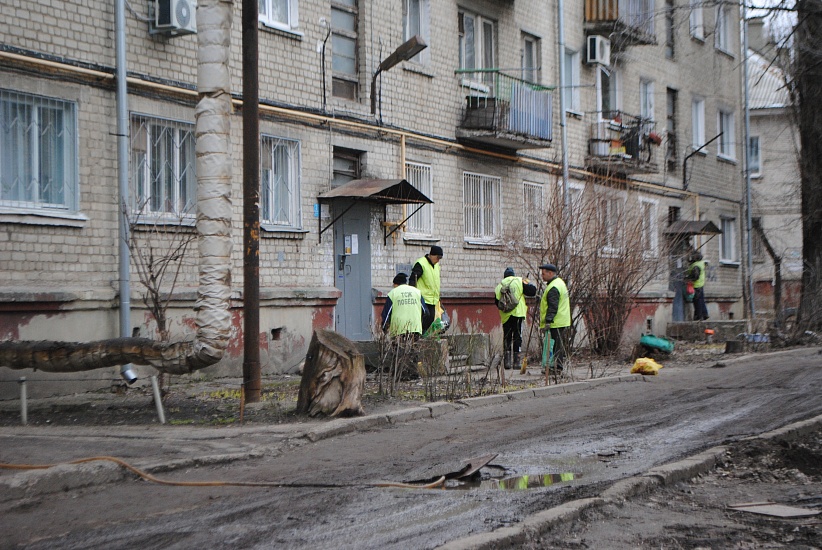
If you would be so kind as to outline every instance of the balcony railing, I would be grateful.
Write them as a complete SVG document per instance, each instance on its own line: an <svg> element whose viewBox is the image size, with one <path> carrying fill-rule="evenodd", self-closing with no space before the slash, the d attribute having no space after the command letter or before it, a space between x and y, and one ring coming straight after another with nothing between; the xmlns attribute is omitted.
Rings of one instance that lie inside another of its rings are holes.
<svg viewBox="0 0 822 550"><path fill-rule="evenodd" d="M507 75L495 69L456 71L460 87L465 92L466 101L460 125L457 130L457 137L464 140L510 149L539 148L550 146L552 138L552 92L550 88Z"/></svg>
<svg viewBox="0 0 822 550"><path fill-rule="evenodd" d="M654 23L654 0L585 0L585 16L586 26L590 32L607 36L614 42L625 45L638 44L652 44L656 43Z"/></svg>
<svg viewBox="0 0 822 550"><path fill-rule="evenodd" d="M662 137L654 131L656 123L650 120L616 111L602 113L601 119L592 124L592 128L588 161L589 167L593 170L627 174L658 172L656 160L658 146L662 143Z"/></svg>

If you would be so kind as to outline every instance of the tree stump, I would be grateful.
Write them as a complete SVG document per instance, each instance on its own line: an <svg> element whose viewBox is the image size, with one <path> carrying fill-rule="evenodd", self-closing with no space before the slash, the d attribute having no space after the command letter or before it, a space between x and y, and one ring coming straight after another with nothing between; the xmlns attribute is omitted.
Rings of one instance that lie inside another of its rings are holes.
<svg viewBox="0 0 822 550"><path fill-rule="evenodd" d="M365 414L361 402L366 376L364 356L352 341L333 331L322 329L314 332L304 364L297 405L297 413L313 416L320 414L330 416L348 416Z"/></svg>

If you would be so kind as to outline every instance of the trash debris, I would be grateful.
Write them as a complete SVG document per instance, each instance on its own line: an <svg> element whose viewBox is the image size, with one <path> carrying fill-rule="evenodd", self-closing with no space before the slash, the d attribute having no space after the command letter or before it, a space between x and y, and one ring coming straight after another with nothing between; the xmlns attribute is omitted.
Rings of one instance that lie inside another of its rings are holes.
<svg viewBox="0 0 822 550"><path fill-rule="evenodd" d="M789 518L815 516L821 512L808 509L778 504L772 502L766 501L764 502L755 502L734 504L728 506L730 509L777 517Z"/></svg>
<svg viewBox="0 0 822 550"><path fill-rule="evenodd" d="M645 334L640 337L640 344L648 349L660 351L669 354L673 352L674 348L674 342L666 337L659 337L652 334Z"/></svg>
<svg viewBox="0 0 822 550"><path fill-rule="evenodd" d="M636 360L630 372L631 374L654 375L658 374L659 369L663 368L663 366L652 359L644 357L636 359Z"/></svg>

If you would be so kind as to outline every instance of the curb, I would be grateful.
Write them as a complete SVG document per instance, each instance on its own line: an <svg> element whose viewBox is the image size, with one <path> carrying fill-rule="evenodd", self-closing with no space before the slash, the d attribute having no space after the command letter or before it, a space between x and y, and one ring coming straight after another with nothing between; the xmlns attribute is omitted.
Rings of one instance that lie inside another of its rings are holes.
<svg viewBox="0 0 822 550"><path fill-rule="evenodd" d="M668 485L690 479L713 470L727 450L725 446L718 446L679 461L653 468L644 474L620 480L604 491L600 497L573 500L526 517L519 525L511 527L504 527L488 533L482 533L455 540L438 547L438 550L479 550L509 548L519 548L530 542L536 542L539 536L556 526L563 525L578 518L585 509L612 503L620 503L632 497L653 491L656 487ZM822 423L822 415L792 424L763 434L742 439L741 441L778 438L791 439L817 429Z"/></svg>

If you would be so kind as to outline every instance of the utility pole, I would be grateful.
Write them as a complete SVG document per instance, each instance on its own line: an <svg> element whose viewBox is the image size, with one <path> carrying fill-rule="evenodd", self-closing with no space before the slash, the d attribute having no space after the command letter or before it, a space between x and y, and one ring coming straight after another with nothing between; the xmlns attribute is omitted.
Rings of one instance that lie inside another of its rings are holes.
<svg viewBox="0 0 822 550"><path fill-rule="evenodd" d="M260 331L259 314L259 204L260 172L258 49L258 0L242 0L243 113L243 236L244 284L243 288L244 336L243 384L246 402L259 403L261 396L261 378L259 336Z"/></svg>

